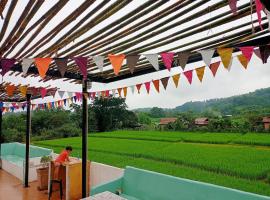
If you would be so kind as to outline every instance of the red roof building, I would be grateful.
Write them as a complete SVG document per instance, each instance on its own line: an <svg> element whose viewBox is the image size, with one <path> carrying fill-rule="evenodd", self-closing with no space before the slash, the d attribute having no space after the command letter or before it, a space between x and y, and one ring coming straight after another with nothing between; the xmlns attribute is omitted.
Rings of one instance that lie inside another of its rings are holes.
<svg viewBox="0 0 270 200"><path fill-rule="evenodd" d="M265 130L269 130L270 128L270 117L264 117L263 120Z"/></svg>
<svg viewBox="0 0 270 200"><path fill-rule="evenodd" d="M170 123L174 123L177 119L178 118L161 118L160 121L159 125L166 125Z"/></svg>
<svg viewBox="0 0 270 200"><path fill-rule="evenodd" d="M196 120L195 118L195 123L196 125L203 126L208 125L209 121L209 119L207 118L197 118Z"/></svg>

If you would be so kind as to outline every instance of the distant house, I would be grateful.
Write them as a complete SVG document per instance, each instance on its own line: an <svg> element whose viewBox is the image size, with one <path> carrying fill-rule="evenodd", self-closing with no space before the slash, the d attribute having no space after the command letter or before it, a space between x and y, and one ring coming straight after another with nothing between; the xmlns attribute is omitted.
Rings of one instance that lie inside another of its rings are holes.
<svg viewBox="0 0 270 200"><path fill-rule="evenodd" d="M160 119L159 128L162 129L167 125L171 123L173 123L178 119L176 118L162 118Z"/></svg>
<svg viewBox="0 0 270 200"><path fill-rule="evenodd" d="M205 126L208 125L209 121L209 119L207 118L196 118L195 121L195 125L201 126Z"/></svg>
<svg viewBox="0 0 270 200"><path fill-rule="evenodd" d="M270 128L270 117L264 117L263 120L265 130L269 130Z"/></svg>

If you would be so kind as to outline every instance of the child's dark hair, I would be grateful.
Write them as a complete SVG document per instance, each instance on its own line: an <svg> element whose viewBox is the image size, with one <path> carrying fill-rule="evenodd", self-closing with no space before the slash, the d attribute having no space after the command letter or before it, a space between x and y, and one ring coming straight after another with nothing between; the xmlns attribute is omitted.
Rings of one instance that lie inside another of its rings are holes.
<svg viewBox="0 0 270 200"><path fill-rule="evenodd" d="M72 147L70 146L68 146L64 149L71 151L72 151Z"/></svg>

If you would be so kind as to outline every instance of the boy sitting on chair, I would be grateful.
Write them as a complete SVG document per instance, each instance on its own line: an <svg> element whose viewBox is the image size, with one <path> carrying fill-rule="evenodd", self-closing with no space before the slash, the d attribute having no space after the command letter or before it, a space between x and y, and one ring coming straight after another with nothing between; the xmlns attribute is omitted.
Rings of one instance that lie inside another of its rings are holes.
<svg viewBox="0 0 270 200"><path fill-rule="evenodd" d="M70 155L72 151L72 147L71 146L67 146L58 156L55 160L54 163L55 167L54 174L54 178L55 180L59 180L59 171L61 164L65 163L66 162L70 162L69 155Z"/></svg>

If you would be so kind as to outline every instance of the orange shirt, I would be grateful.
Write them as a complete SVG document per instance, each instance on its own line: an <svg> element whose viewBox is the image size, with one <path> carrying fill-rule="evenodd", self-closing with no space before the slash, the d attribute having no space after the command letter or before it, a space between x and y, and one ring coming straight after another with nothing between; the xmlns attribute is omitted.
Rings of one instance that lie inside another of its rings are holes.
<svg viewBox="0 0 270 200"><path fill-rule="evenodd" d="M66 161L69 155L69 154L67 150L63 150L56 159L55 162L57 162L62 163Z"/></svg>

